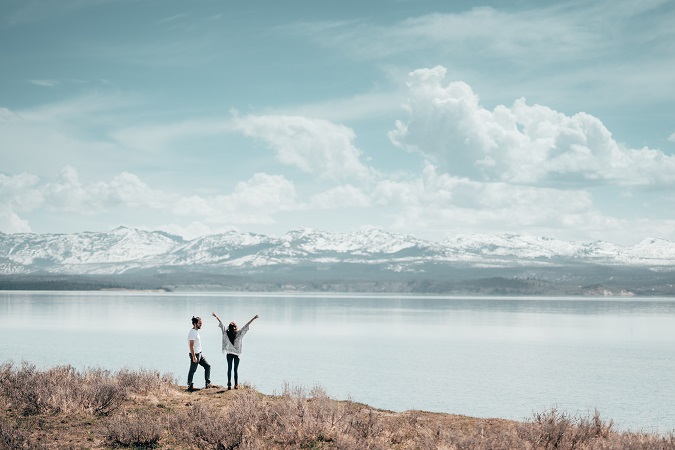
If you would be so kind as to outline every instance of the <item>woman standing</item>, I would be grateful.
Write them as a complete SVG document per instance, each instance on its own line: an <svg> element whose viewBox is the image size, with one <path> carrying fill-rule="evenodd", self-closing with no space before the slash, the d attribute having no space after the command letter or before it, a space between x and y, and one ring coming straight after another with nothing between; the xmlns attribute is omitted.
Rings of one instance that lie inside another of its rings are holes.
<svg viewBox="0 0 675 450"><path fill-rule="evenodd" d="M252 322L260 316L256 315L247 322L243 328L239 330L235 322L231 322L226 328L220 318L213 311L212 315L218 320L222 333L222 350L226 355L228 367L227 375L228 377L228 382L227 386L229 391L231 388L231 381L232 367L234 364L234 389L238 389L238 373L239 357L242 352L242 340Z"/></svg>

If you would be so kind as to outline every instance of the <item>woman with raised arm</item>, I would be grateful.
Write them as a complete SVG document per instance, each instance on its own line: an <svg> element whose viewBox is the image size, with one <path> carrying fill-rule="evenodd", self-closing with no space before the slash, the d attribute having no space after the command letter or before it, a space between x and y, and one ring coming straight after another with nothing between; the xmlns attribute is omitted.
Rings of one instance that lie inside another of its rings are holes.
<svg viewBox="0 0 675 450"><path fill-rule="evenodd" d="M243 337L247 332L251 323L260 316L256 315L245 324L243 328L239 330L236 323L232 322L226 327L214 311L212 314L218 321L222 332L222 352L226 355L228 367L227 375L228 377L228 382L227 386L229 391L231 388L231 382L232 368L234 365L234 389L238 389L238 374L239 358L242 352L242 341Z"/></svg>

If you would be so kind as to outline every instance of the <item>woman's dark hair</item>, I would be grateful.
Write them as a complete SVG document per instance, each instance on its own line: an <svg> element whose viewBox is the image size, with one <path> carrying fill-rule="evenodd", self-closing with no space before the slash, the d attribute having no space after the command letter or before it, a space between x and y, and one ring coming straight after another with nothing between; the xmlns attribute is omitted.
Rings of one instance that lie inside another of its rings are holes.
<svg viewBox="0 0 675 450"><path fill-rule="evenodd" d="M226 332L228 337L233 346L237 335L237 326L235 322L230 322Z"/></svg>

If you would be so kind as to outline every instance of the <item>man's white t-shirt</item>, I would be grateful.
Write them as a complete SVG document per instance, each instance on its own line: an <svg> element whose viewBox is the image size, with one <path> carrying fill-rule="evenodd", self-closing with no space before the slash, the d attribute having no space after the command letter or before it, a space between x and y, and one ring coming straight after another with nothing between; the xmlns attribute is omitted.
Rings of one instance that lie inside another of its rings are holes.
<svg viewBox="0 0 675 450"><path fill-rule="evenodd" d="M195 354L200 353L202 352L201 339L198 330L191 328L188 334L188 347L190 341L194 340L194 350Z"/></svg>

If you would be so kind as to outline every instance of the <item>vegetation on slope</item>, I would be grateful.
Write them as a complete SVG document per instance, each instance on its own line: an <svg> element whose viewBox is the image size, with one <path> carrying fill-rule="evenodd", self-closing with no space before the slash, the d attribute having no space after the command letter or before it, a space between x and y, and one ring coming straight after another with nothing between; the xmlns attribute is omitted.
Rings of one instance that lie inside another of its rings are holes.
<svg viewBox="0 0 675 450"><path fill-rule="evenodd" d="M526 423L496 419L479 419L456 415L409 411L397 413L377 409L351 401L339 401L329 398L322 389L286 386L280 395L266 396L249 387L230 391L217 387L189 393L170 376L147 370L122 370L117 373L95 368L80 372L69 366L61 366L41 371L26 362L18 367L10 362L0 366L0 449L86 449L123 448L202 449L419 449L675 449L675 436L613 431L611 422L603 421L597 413L591 418L571 417L554 409L534 416Z"/></svg>

